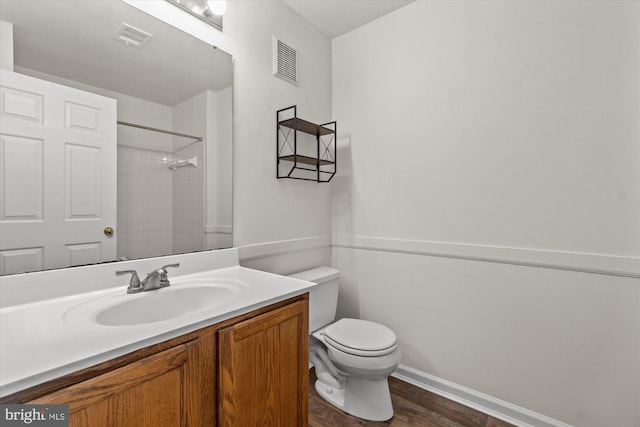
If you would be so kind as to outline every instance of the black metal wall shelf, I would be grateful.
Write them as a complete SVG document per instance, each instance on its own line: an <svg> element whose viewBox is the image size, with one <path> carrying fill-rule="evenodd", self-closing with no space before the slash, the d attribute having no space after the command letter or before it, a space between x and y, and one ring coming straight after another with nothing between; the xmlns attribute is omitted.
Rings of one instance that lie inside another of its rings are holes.
<svg viewBox="0 0 640 427"><path fill-rule="evenodd" d="M306 180L320 182L329 182L336 173L336 135L337 125L335 121L319 125L310 122L297 117L297 106L294 105L277 111L277 179L284 178Z"/></svg>

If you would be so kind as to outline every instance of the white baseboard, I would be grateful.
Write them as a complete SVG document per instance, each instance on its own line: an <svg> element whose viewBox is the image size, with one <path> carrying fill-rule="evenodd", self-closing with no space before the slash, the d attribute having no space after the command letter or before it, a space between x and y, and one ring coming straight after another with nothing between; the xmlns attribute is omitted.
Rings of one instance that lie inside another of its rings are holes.
<svg viewBox="0 0 640 427"><path fill-rule="evenodd" d="M520 427L572 427L570 425L487 395L404 365L400 365L392 375L393 377L461 404Z"/></svg>

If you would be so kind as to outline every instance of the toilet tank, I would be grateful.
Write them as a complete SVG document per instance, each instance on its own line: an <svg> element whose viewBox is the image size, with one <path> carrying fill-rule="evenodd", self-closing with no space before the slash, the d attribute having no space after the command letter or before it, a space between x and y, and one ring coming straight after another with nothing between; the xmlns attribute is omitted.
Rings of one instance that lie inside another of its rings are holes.
<svg viewBox="0 0 640 427"><path fill-rule="evenodd" d="M330 267L320 267L309 270L302 271L289 276L291 277L317 284L309 289L309 333L313 332L331 323L335 320L337 306L339 279L339 271Z"/></svg>

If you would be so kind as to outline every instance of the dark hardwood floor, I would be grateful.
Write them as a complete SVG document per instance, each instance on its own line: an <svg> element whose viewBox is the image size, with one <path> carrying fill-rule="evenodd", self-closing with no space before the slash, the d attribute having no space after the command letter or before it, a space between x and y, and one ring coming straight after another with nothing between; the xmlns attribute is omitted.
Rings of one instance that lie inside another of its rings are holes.
<svg viewBox="0 0 640 427"><path fill-rule="evenodd" d="M513 427L511 424L442 397L394 378L390 377L389 382L394 409L394 416L391 420L383 422L366 421L349 415L329 404L316 392L314 386L316 378L314 370L311 368L309 377L310 383L309 393L310 397L309 408L309 427L330 427L373 426L416 427Z"/></svg>

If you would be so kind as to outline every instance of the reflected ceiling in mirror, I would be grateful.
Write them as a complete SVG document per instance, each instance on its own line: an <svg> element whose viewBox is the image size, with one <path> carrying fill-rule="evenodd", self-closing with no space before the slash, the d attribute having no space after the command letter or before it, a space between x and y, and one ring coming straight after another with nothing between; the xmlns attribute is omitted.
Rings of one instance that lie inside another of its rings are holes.
<svg viewBox="0 0 640 427"><path fill-rule="evenodd" d="M117 125L117 165L111 165L117 187L117 218L97 222L91 242L68 240L67 244L52 251L68 254L52 264L47 242L24 244L5 238L7 226L23 225L24 242L34 242L28 235L28 221L0 219L0 274L5 274L126 259L134 259L232 246L231 199L231 131L232 123L231 108L233 69L230 55L119 0L85 1L48 0L44 1L2 0L0 20L13 24L14 72L114 99L117 103L117 121L137 126ZM76 249L107 239L118 244L115 252L101 253L99 248L85 253ZM102 230L115 224L115 232L110 238ZM47 195L52 186L45 178L41 186ZM8 190L16 180L6 179L2 184ZM48 164L43 158L44 170L63 166ZM48 209L45 205L41 222L47 220ZM6 157L0 167L5 168L10 159ZM142 46L135 46L140 38Z"/></svg>
<svg viewBox="0 0 640 427"><path fill-rule="evenodd" d="M165 0L167 1L175 6L180 8L185 11L219 30L222 30L222 15L226 9L226 0Z"/></svg>

